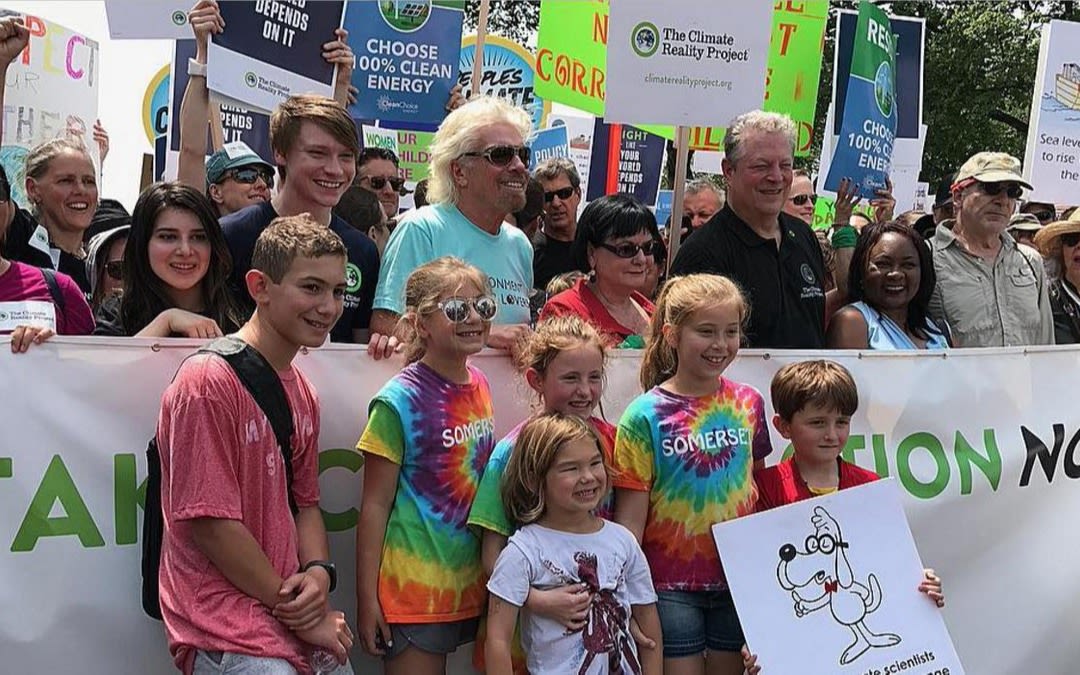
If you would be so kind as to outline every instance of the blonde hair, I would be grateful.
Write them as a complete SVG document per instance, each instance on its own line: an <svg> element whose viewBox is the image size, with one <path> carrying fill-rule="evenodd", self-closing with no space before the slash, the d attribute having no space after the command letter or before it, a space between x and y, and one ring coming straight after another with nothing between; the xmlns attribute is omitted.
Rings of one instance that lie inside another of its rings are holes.
<svg viewBox="0 0 1080 675"><path fill-rule="evenodd" d="M647 391L674 375L678 366L678 358L675 348L670 345L663 335L664 326L669 325L679 332L695 311L719 305L734 304L739 313L740 323L744 323L748 313L748 305L737 285L726 277L708 274L693 274L672 279L665 283L656 302L656 308L650 320L649 329L639 377L642 388Z"/></svg>
<svg viewBox="0 0 1080 675"><path fill-rule="evenodd" d="M541 321L536 327L533 333L522 340L515 362L518 371L523 374L530 368L543 375L557 356L562 352L582 346L592 346L599 350L602 362L606 362L607 350L602 337L595 327L580 316L572 315L554 316Z"/></svg>
<svg viewBox="0 0 1080 675"><path fill-rule="evenodd" d="M524 140L531 131L531 119L525 111L502 99L490 96L481 96L471 100L447 115L435 134L430 147L430 172L427 196L428 204L446 203L457 204L461 195L452 173L452 164L466 153L479 151L484 148L479 147L480 137L486 126L497 124L507 124L515 128Z"/></svg>
<svg viewBox="0 0 1080 675"><path fill-rule="evenodd" d="M483 293L491 294L490 283L487 274L457 258L446 256L428 262L416 268L408 277L405 286L405 311L399 323L399 331L403 333L402 341L405 346L405 358L407 365L422 359L427 348L417 326L421 318L438 310L438 302L444 293L458 289L471 282Z"/></svg>
<svg viewBox="0 0 1080 675"><path fill-rule="evenodd" d="M585 278L587 275L583 272L579 270L574 270L562 273L552 278L548 283L545 289L546 294L550 297L567 290L573 287L579 279Z"/></svg>
<svg viewBox="0 0 1080 675"><path fill-rule="evenodd" d="M25 157L24 172L24 183L30 180L39 180L46 174L53 159L67 151L74 151L84 156L91 165L96 177L96 168L90 154L82 144L69 138L61 137L40 144L31 149ZM41 218L40 205L34 201L31 210L34 215L40 222Z"/></svg>
<svg viewBox="0 0 1080 675"><path fill-rule="evenodd" d="M521 429L514 443L513 450L502 478L501 495L508 516L520 527L538 521L546 511L545 483L547 474L555 462L559 450L564 444L586 439L594 443L607 471L602 442L591 425L586 421L575 416L552 413L533 417ZM605 485L610 490L610 475Z"/></svg>

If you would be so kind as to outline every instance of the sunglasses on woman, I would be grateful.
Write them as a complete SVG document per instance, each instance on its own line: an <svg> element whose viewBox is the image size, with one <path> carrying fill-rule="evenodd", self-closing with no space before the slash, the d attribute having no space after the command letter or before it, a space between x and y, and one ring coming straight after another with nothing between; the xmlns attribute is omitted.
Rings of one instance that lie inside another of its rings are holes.
<svg viewBox="0 0 1080 675"><path fill-rule="evenodd" d="M475 298L450 298L438 303L437 307L442 310L447 319L454 323L463 323L468 320L470 313L470 308L476 311L477 315L484 321L491 321L497 312L497 301L491 296L479 296Z"/></svg>
<svg viewBox="0 0 1080 675"><path fill-rule="evenodd" d="M257 180L261 179L266 183L267 187L272 189L274 185L274 181L272 172L262 169L253 167L241 167L243 168L232 169L226 172L226 177L231 178L238 183L247 184L254 184Z"/></svg>
<svg viewBox="0 0 1080 675"><path fill-rule="evenodd" d="M568 199L574 194L575 188L568 186L566 187L552 191L546 191L544 194L544 199L545 203L551 203L557 196L561 201L565 201Z"/></svg>
<svg viewBox="0 0 1080 675"><path fill-rule="evenodd" d="M1015 183L1001 182L979 182L980 190L985 194L989 196L996 196L1005 190L1007 196L1011 199L1019 199L1023 194L1023 188L1019 185Z"/></svg>
<svg viewBox="0 0 1080 675"><path fill-rule="evenodd" d="M1066 246L1073 247L1080 243L1080 232L1073 232L1061 235L1061 240L1062 244Z"/></svg>
<svg viewBox="0 0 1080 675"><path fill-rule="evenodd" d="M106 274L112 279L116 281L123 281L123 260L117 260L115 261L110 261L106 262L105 267Z"/></svg>
<svg viewBox="0 0 1080 675"><path fill-rule="evenodd" d="M373 191L380 191L389 183L393 191L400 192L404 186L405 180L399 177L369 177L365 176L359 181L368 181Z"/></svg>
<svg viewBox="0 0 1080 675"><path fill-rule="evenodd" d="M796 206L802 206L808 203L812 204L816 204L817 194L800 194L792 197L790 199Z"/></svg>
<svg viewBox="0 0 1080 675"><path fill-rule="evenodd" d="M640 245L628 242L623 243L616 245L612 245L605 243L600 243L599 246L615 254L618 258L631 259L635 257L640 250L645 256L651 255L658 242L654 240L650 240Z"/></svg>
<svg viewBox="0 0 1080 675"><path fill-rule="evenodd" d="M490 164L501 167L509 165L515 156L518 157L523 164L528 167L531 155L531 149L526 146L502 145L496 145L477 152L466 152L461 156L477 156L485 158Z"/></svg>

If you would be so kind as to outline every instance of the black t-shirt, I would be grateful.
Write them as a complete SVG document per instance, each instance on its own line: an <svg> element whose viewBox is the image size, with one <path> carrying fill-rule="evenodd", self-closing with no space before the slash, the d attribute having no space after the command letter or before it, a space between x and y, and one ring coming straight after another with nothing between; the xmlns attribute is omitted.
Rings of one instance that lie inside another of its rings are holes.
<svg viewBox="0 0 1080 675"><path fill-rule="evenodd" d="M538 230L534 235L532 242L534 253L533 263L534 287L542 290L546 288L549 281L558 275L578 269L572 254L573 241L562 241L551 238Z"/></svg>
<svg viewBox="0 0 1080 675"><path fill-rule="evenodd" d="M352 330L369 328L375 291L379 273L378 251L374 242L337 216L332 216L329 228L341 237L347 249L347 282L343 314L333 328L330 335L332 343L355 343ZM222 218L220 222L233 260L233 268L230 282L237 298L250 309L253 305L244 282L244 277L250 268L255 244L259 235L278 215L270 202L251 206Z"/></svg>
<svg viewBox="0 0 1080 675"><path fill-rule="evenodd" d="M59 252L59 265L54 265L52 256L49 252L51 248L47 232L28 211L20 208L15 211L12 223L8 228L0 249L4 258L43 268L54 269L71 277L89 299L90 285L85 260L62 251ZM40 231L35 238L35 233L40 227Z"/></svg>
<svg viewBox="0 0 1080 675"><path fill-rule="evenodd" d="M778 250L774 240L761 238L727 205L708 222L693 233L680 248L671 268L671 277L695 273L721 274L735 281L747 296L750 306L747 330L748 347L817 349L824 347L824 262L818 242L810 227L802 221L783 213L779 215L781 242Z"/></svg>

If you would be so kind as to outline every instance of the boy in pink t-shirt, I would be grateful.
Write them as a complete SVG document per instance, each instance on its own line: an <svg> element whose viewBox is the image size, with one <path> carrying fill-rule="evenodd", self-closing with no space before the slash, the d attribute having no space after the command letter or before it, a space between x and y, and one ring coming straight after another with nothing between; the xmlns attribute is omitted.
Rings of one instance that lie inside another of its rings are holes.
<svg viewBox="0 0 1080 675"><path fill-rule="evenodd" d="M319 506L318 467L319 406L314 389L292 361L300 347L321 347L341 313L346 279L344 245L336 234L305 215L276 219L259 237L245 282L257 310L235 335L271 363L281 380L293 418L292 492L298 511L294 518L289 506L283 455L267 418L228 364L213 354L188 358L163 396L157 430L162 472L161 497L165 526L159 581L161 606L170 650L177 666L186 674L227 672L241 666L267 673L310 673L309 655L317 651L333 654L341 666L333 673L352 673L346 658L353 639L342 612L328 610L328 596L336 577Z"/></svg>

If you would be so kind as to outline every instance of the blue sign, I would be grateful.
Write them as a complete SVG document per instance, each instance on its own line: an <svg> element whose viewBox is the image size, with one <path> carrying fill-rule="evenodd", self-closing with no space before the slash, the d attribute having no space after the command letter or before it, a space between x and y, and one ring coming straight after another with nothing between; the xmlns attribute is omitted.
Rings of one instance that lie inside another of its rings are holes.
<svg viewBox="0 0 1080 675"><path fill-rule="evenodd" d="M646 205L654 204L657 199L666 139L628 125L608 125L598 117L595 122L592 153L590 163L586 201L591 201L605 195L620 193L631 194ZM618 146L613 148L612 135Z"/></svg>
<svg viewBox="0 0 1080 675"><path fill-rule="evenodd" d="M654 211L657 223L662 229L672 214L674 190L659 190Z"/></svg>
<svg viewBox="0 0 1080 675"><path fill-rule="evenodd" d="M534 132L526 142L532 151L529 168L531 173L538 165L549 159L556 157L569 157L569 141L566 126L559 126Z"/></svg>
<svg viewBox="0 0 1080 675"><path fill-rule="evenodd" d="M859 5L859 12L839 138L824 186L827 190L836 191L844 177L852 180L859 195L868 199L875 199L877 190L885 188L890 171L893 147L897 125L897 110L895 74L895 41L886 12L864 0Z"/></svg>
<svg viewBox="0 0 1080 675"><path fill-rule="evenodd" d="M437 124L445 117L450 91L457 81L462 29L463 2L443 0L354 0L348 3L344 23L356 60L351 82L359 91L357 102L348 109L354 118L400 122Z"/></svg>
<svg viewBox="0 0 1080 675"><path fill-rule="evenodd" d="M273 152L270 145L269 116L236 107L220 105L224 144L242 141L264 160L271 165L275 165ZM174 62L176 65L171 83L172 91L171 109L169 115L169 149L177 153L180 148L180 114L181 104L188 81L187 66L189 58L194 58L196 53L195 40L175 40ZM206 146L208 155L213 151L209 131Z"/></svg>

